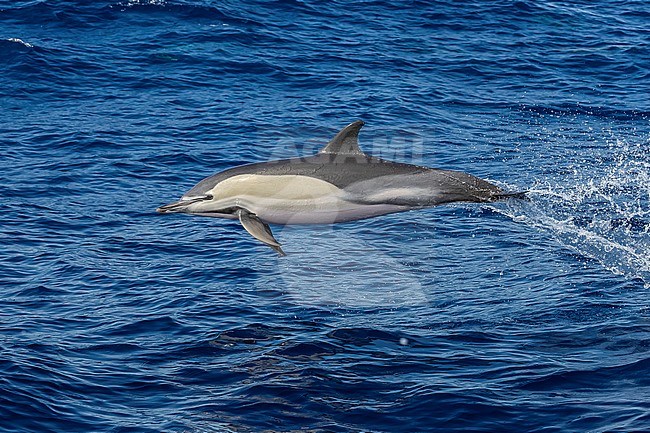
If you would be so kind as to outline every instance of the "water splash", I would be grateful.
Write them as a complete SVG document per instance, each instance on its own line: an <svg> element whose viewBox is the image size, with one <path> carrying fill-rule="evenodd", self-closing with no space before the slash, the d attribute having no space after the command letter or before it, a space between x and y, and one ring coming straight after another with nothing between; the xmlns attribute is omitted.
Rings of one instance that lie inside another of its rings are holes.
<svg viewBox="0 0 650 433"><path fill-rule="evenodd" d="M612 140L605 151L598 157L574 159L570 166L562 169L563 175L555 176L553 180L538 181L530 190L531 202L511 202L498 210L516 220L551 233L560 243L582 255L598 261L607 269L617 274L642 280L646 288L650 288L650 163L649 142L632 144L619 140Z"/></svg>

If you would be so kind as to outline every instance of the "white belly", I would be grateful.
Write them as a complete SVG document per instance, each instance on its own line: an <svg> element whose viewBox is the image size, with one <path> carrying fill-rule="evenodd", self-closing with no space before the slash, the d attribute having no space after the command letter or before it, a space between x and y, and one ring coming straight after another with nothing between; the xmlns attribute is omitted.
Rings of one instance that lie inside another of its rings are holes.
<svg viewBox="0 0 650 433"><path fill-rule="evenodd" d="M347 193L328 182L307 176L289 175L239 175L225 180L216 185L209 193L213 196L213 200L199 203L192 209L192 213L201 213L235 206L244 208L254 213L264 222L276 224L324 224L349 221L402 211L409 208L403 206L379 204L365 205L346 200Z"/></svg>

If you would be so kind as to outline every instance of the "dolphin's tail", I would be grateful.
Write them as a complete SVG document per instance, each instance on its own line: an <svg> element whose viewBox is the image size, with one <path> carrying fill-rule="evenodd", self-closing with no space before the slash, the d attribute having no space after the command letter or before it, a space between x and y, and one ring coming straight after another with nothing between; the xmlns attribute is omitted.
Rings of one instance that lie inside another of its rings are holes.
<svg viewBox="0 0 650 433"><path fill-rule="evenodd" d="M434 184L438 194L436 195L434 204L440 204L460 201L461 202L469 202L486 203L499 201L513 198L515 199L528 200L526 195L528 191L510 192L505 191L500 187L486 180L463 172L444 170L433 170L428 173L430 183Z"/></svg>

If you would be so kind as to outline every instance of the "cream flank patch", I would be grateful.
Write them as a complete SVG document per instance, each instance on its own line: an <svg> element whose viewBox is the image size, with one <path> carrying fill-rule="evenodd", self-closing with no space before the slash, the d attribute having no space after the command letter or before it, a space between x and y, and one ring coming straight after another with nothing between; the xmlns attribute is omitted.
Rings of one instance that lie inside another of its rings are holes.
<svg viewBox="0 0 650 433"><path fill-rule="evenodd" d="M234 176L223 181L216 185L209 193L217 200L247 196L253 198L270 198L280 200L307 200L326 196L341 195L341 190L328 182L307 176L293 175L257 175L253 174Z"/></svg>

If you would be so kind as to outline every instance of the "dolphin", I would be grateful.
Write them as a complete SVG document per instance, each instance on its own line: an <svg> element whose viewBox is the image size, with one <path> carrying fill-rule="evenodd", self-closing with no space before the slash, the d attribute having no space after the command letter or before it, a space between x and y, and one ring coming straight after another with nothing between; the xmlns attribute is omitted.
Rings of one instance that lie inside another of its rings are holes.
<svg viewBox="0 0 650 433"><path fill-rule="evenodd" d="M202 180L182 196L180 200L157 208L158 213L183 213L218 218L237 219L252 236L282 255L286 255L273 235L269 224L287 225L292 224L327 224L345 222L416 209L422 209L453 202L492 202L510 197L523 198L525 193L508 193L492 183L466 173L419 166L385 160L365 154L359 147L358 134L365 122L358 120L345 127L314 156L279 160L243 165L217 173Z"/></svg>

